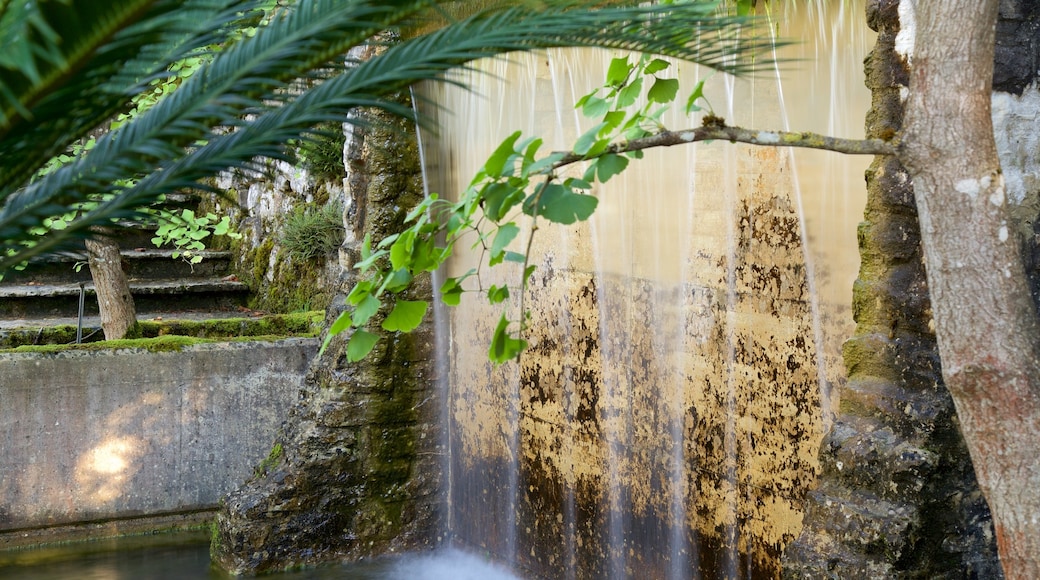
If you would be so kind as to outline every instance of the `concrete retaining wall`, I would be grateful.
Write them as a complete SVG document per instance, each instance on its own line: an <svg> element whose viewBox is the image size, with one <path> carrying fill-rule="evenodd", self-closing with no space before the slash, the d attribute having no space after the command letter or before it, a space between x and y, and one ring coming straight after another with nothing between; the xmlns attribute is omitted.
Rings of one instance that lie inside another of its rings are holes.
<svg viewBox="0 0 1040 580"><path fill-rule="evenodd" d="M198 344L177 352L151 353L141 350L81 351L56 354L0 354L0 536L40 527L213 508L222 495L243 482L270 452L274 436L296 396L309 363L317 348L317 339L293 339L271 342Z"/></svg>

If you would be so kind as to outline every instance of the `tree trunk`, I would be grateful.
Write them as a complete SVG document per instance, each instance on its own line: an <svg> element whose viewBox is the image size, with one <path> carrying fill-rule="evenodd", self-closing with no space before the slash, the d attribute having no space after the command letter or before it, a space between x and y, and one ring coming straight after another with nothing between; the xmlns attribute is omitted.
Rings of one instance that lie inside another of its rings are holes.
<svg viewBox="0 0 1040 580"><path fill-rule="evenodd" d="M947 388L951 392L981 487L992 510L1001 561L1008 579L1040 578L1040 365L1038 361L1038 323L1021 256L1020 243L1006 207L1005 185L997 155L990 110L997 0L917 0L917 26L901 158L913 177L936 334Z"/></svg>
<svg viewBox="0 0 1040 580"><path fill-rule="evenodd" d="M89 266L94 283L105 340L115 340L134 335L137 327L135 306L126 276L122 268L119 246L110 238L99 236L85 241L89 259Z"/></svg>

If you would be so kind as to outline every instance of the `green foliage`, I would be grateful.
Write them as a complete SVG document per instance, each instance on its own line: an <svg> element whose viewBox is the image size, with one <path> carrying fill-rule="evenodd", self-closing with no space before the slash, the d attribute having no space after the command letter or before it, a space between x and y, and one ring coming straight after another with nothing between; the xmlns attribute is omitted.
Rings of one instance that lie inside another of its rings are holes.
<svg viewBox="0 0 1040 580"><path fill-rule="evenodd" d="M278 464L282 457L284 452L283 447L281 443L276 443L272 448L267 457L254 468L254 477L260 477L265 475Z"/></svg>
<svg viewBox="0 0 1040 580"><path fill-rule="evenodd" d="M230 230L230 220L228 216L219 217L211 212L198 217L191 209L184 209L179 213L174 213L163 210L154 211L154 215L159 219L159 227L151 241L158 247L169 244L175 249L172 255L174 259L180 258L195 265L203 260L201 253L206 247L202 241L212 235L226 235L234 239L241 238L241 235Z"/></svg>
<svg viewBox="0 0 1040 580"><path fill-rule="evenodd" d="M666 60L644 56L633 62L627 56L612 59L604 86L580 98L575 108L602 120L578 139L570 153L555 152L539 157L542 139L523 139L520 131L510 135L495 149L457 202L449 203L432 194L409 213L405 230L374 245L369 236L361 247L361 259L355 266L364 276L347 298L349 308L332 324L323 349L335 335L354 327L346 353L353 362L366 356L377 344L379 335L361 329L388 303L394 306L382 323L383 330L408 332L419 325L427 310L427 303L395 299L419 273L436 269L452 254L458 240L472 235L485 269L508 263L520 265L520 280L514 287L493 285L484 290L479 268L444 281L440 288L441 301L450 306L459 305L468 278L477 280L476 292L483 293L490 304L503 304L511 297L520 297L520 320L511 320L504 311L490 341L489 358L499 364L515 358L528 346L522 337L528 313L523 308L523 296L535 267L528 264L528 253L540 219L565 226L590 218L599 200L591 193L594 183L606 182L629 166L629 156L611 152L611 143L664 130L658 118L677 97L678 80L659 76L671 66ZM558 172L563 166L581 160L587 165L582 179L560 176ZM509 249L523 231L516 221L525 218L531 222L524 252ZM634 106L641 96L646 101L641 107ZM704 85L700 83L695 92L701 96Z"/></svg>
<svg viewBox="0 0 1040 580"><path fill-rule="evenodd" d="M323 123L317 127L315 131L301 140L296 152L298 161L305 167L316 180L339 183L345 176L346 172L343 160L343 154L345 142L345 135L341 123Z"/></svg>
<svg viewBox="0 0 1040 580"><path fill-rule="evenodd" d="M330 203L316 210L309 208L297 210L286 220L282 235L282 245L295 259L306 260L326 256L338 249L344 240L345 232L342 215L342 206L337 203Z"/></svg>

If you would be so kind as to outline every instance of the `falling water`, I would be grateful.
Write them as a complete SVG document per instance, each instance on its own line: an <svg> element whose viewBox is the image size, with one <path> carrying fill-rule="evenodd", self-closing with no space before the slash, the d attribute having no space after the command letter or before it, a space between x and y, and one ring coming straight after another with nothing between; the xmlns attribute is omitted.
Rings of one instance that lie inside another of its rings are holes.
<svg viewBox="0 0 1040 580"><path fill-rule="evenodd" d="M746 577L776 569L776 554L800 529L802 494L815 477L822 426L837 404L830 391L841 383L840 344L851 331L850 292L858 264L855 233L863 202L862 174L867 162L828 154L715 143L653 151L596 193L602 203L589 223L540 229L535 239L533 261L538 267L527 303L532 312L531 347L521 362L494 368L486 359L487 342L500 312L473 296L441 315L448 354L445 369L450 435L449 537L523 570L550 577ZM566 149L591 123L574 112L572 102L602 82L611 54L603 51L554 51L482 63L485 73L465 78L472 92L441 86L425 88L426 96L443 107L436 115L440 131L424 148L431 189L449 195L461 189L500 141L515 130L545 138L549 150ZM736 80L715 74L707 83L709 102L730 124L767 129L790 128L859 137L867 99L859 67L871 41L861 21L862 1L769 3L777 34L802 41L777 55L788 60L777 73ZM687 92L707 71L683 64L677 73ZM445 274L458 275L476 265L476 256L459 256ZM517 271L484 274L483 286L517 281ZM672 111L663 120L671 128L694 126L700 122Z"/></svg>

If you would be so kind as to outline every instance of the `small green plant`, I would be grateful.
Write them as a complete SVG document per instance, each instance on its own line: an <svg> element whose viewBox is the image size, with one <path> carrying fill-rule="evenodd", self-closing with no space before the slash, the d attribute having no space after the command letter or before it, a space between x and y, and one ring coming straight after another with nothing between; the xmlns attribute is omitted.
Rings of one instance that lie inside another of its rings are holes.
<svg viewBox="0 0 1040 580"><path fill-rule="evenodd" d="M178 214L162 210L152 212L160 223L152 242L158 247L170 243L175 249L172 255L174 259L180 258L193 265L201 262L203 258L201 253L206 247L202 240L212 235L226 235L236 239L242 236L230 230L230 220L228 216L219 217L211 212L199 217L191 209L184 209Z"/></svg>
<svg viewBox="0 0 1040 580"><path fill-rule="evenodd" d="M265 475L276 465L277 465L283 454L283 448L281 443L276 443L273 447L269 454L254 470L254 477L260 477Z"/></svg>
<svg viewBox="0 0 1040 580"><path fill-rule="evenodd" d="M343 153L345 142L345 136L342 126L337 123L325 123L317 127L304 139L300 141L296 154L298 160L310 173L317 181L327 181L338 182L344 177L346 172L343 160Z"/></svg>
<svg viewBox="0 0 1040 580"><path fill-rule="evenodd" d="M316 210L309 208L295 211L285 222L282 243L284 248L296 259L307 260L328 255L336 250L343 242L345 234L342 215L342 206L338 203L332 202Z"/></svg>

